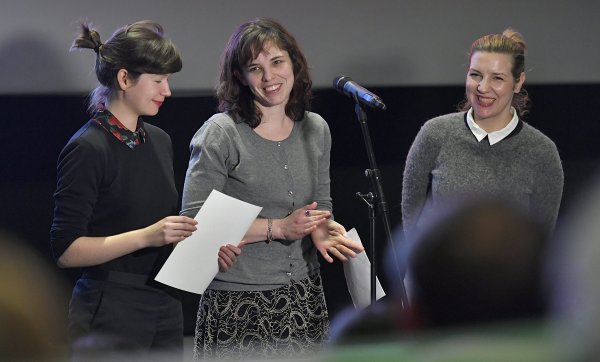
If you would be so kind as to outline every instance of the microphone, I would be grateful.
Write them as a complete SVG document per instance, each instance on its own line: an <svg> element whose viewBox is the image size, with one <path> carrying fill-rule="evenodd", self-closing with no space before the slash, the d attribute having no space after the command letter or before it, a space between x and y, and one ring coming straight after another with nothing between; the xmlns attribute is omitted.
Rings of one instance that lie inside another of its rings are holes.
<svg viewBox="0 0 600 362"><path fill-rule="evenodd" d="M387 108L386 106L379 97L356 83L349 77L341 75L333 79L333 87L341 93L346 95L353 99L357 100L364 104L373 108L384 110Z"/></svg>

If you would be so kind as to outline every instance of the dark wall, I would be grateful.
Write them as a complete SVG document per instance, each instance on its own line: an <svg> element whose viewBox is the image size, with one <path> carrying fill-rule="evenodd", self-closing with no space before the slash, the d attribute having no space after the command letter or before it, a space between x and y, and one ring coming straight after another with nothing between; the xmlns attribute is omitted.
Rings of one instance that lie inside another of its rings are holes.
<svg viewBox="0 0 600 362"><path fill-rule="evenodd" d="M52 194L56 183L56 159L62 147L87 118L83 95L34 95L30 96L0 96L1 122L2 131L0 137L2 174L0 190L0 229L6 229L31 242L32 247L51 261L48 238L53 206ZM600 91L600 84L584 85L537 85L527 87L533 102L531 113L526 120L554 140L558 147L565 172L565 186L562 211L577 206L570 204L591 178L600 162L597 141L600 130L600 106L595 97ZM388 106L388 111L367 111L369 127L377 161L382 173L383 186L390 209L390 221L394 228L400 225L401 219L399 206L404 159L412 141L423 122L432 117L453 111L457 103L462 99L464 88L459 86L444 87L399 87L370 89L383 98ZM366 206L354 196L356 192L370 191L370 181L364 175L364 170L369 167L361 130L355 114L353 101L331 90L316 90L313 110L321 114L329 123L333 139L331 167L332 189L336 219L348 228L357 227L364 244L368 243L368 222ZM216 102L211 96L179 96L168 100L157 117L145 119L166 130L172 137L175 154L174 166L177 185L181 191L189 156L188 145L191 138L200 125L215 112ZM322 265L327 300L332 318L351 302L346 288L341 264ZM184 302L186 317L186 332L192 334L198 296L186 294ZM378 228L376 262L382 266L386 246L382 229ZM70 283L76 275L76 271L61 271ZM387 289L387 279L381 274L382 285Z"/></svg>

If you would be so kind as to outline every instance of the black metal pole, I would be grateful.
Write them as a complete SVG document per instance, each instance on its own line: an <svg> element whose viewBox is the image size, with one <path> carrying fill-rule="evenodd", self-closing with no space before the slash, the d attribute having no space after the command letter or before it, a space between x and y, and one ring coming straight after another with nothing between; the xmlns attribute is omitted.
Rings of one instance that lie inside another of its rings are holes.
<svg viewBox="0 0 600 362"><path fill-rule="evenodd" d="M370 264L370 296L371 304L375 303L377 299L376 296L376 263L374 259L375 251L375 245L374 241L376 237L376 220L375 211L373 203L374 199L374 195L371 191L365 194L358 192L357 191L356 196L367 204L368 208L369 226L369 238L370 236L369 250L371 257L372 261Z"/></svg>
<svg viewBox="0 0 600 362"><path fill-rule="evenodd" d="M384 194L382 184L381 175L376 163L370 135L367 123L367 117L357 98L356 100L355 112L360 123L369 162L370 168L365 171L365 175L370 178L373 189L373 204L375 209L379 211L387 240L393 253L394 263L399 276L400 289L400 297L403 305L402 306L405 311L408 307L408 299L404 284L404 276L405 272L400 266L392 237L391 229L389 221L389 209ZM371 254L371 291L372 303L376 301L375 295L376 281L375 232L373 227L371 234L370 246Z"/></svg>

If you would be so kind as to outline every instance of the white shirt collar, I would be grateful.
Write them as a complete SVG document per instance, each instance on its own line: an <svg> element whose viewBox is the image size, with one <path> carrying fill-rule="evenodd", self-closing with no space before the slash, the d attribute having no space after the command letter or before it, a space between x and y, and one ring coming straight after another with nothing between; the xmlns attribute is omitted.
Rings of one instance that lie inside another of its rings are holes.
<svg viewBox="0 0 600 362"><path fill-rule="evenodd" d="M479 143L487 136L490 145L493 145L499 142L505 138L517 127L519 120L516 110L511 106L511 111L513 115L511 120L503 129L489 133L484 130L475 123L473 116L473 108L470 108L467 114L467 123L471 131L478 141Z"/></svg>

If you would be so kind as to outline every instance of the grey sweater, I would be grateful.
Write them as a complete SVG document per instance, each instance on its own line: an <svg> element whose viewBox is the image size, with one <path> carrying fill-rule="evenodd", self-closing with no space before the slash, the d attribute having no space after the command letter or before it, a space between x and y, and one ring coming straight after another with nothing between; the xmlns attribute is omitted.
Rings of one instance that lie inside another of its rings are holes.
<svg viewBox="0 0 600 362"><path fill-rule="evenodd" d="M285 140L277 142L262 138L245 123L235 123L231 117L223 113L216 114L203 124L191 141L191 155L184 186L181 214L194 217L210 193L214 189L241 200L263 207L259 218L283 218L295 210L314 201L318 202L318 209L332 211L329 174L331 137L327 123L318 114L306 112L304 119L295 123L290 136ZM259 242L246 245L234 265L226 272L219 272L208 289L235 290L267 290L288 284L292 280L300 280L319 271L319 264L316 250L310 237L299 240L278 240L271 243Z"/></svg>
<svg viewBox="0 0 600 362"><path fill-rule="evenodd" d="M434 118L425 123L417 135L408 153L403 179L402 200L403 223L405 234L410 235L432 210L445 200L462 196L485 195L500 196L521 205L550 232L554 229L557 218L563 189L564 177L561 163L556 146L549 138L533 127L521 121L515 130L503 140L491 146L486 138L479 143L466 124L465 116L466 112L459 112Z"/></svg>

